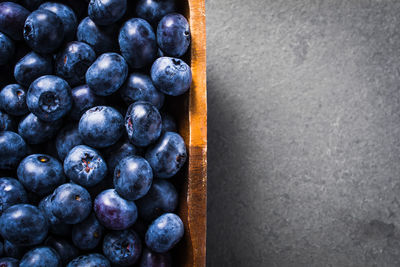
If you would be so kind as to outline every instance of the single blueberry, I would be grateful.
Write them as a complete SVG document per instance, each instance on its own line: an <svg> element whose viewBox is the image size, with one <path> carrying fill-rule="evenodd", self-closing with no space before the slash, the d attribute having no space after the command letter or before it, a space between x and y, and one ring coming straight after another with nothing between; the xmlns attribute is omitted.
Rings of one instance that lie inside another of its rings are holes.
<svg viewBox="0 0 400 267"><path fill-rule="evenodd" d="M141 68L150 65L156 57L157 53L157 46L156 37L154 32L150 24L144 20L139 18L132 18L125 23L121 29L119 35L118 40L120 48L121 53L128 63L132 68Z"/></svg>
<svg viewBox="0 0 400 267"><path fill-rule="evenodd" d="M87 190L76 184L68 183L58 187L53 193L51 197L51 210L53 214L63 222L69 224L75 224L83 221L90 213L92 205L91 199L90 195Z"/></svg>
<svg viewBox="0 0 400 267"><path fill-rule="evenodd" d="M83 142L79 134L78 127L77 125L73 124L68 124L62 128L59 132L56 138L56 142L55 143L58 155L61 160L64 160L67 155L71 149L78 145L83 144Z"/></svg>
<svg viewBox="0 0 400 267"><path fill-rule="evenodd" d="M77 18L73 10L68 6L60 3L51 2L47 2L39 6L39 9L42 9L50 11L56 14L62 22L64 34L64 41L70 41L74 39L78 24Z"/></svg>
<svg viewBox="0 0 400 267"><path fill-rule="evenodd" d="M25 203L28 201L27 194L24 188L21 183L17 180L13 178L5 177L1 178L0 179L0 215L1 215L3 211L16 204Z"/></svg>
<svg viewBox="0 0 400 267"><path fill-rule="evenodd" d="M64 171L68 178L70 178L73 182L81 185L87 187L91 187L99 183L106 177L107 173L107 166L104 160L97 150L84 145L79 145L70 150L64 161Z"/></svg>
<svg viewBox="0 0 400 267"><path fill-rule="evenodd" d="M98 148L106 147L115 144L122 135L123 133L123 118L121 114L115 109L111 107L105 106L98 106L90 109L85 112L81 118L79 124L79 132L83 142L91 146Z"/></svg>
<svg viewBox="0 0 400 267"><path fill-rule="evenodd" d="M47 221L42 213L37 207L27 204L17 204L13 206L4 211L0 218L0 232L3 238L4 238L16 245L29 246L40 244L44 240L47 235L48 227Z"/></svg>
<svg viewBox="0 0 400 267"><path fill-rule="evenodd" d="M50 75L53 71L53 67L52 60L51 56L46 55L42 55L34 52L30 52L17 62L14 69L14 77L18 83L24 86L29 87L32 82L38 78L45 75Z"/></svg>
<svg viewBox="0 0 400 267"><path fill-rule="evenodd" d="M15 40L23 40L23 30L24 24L26 19L30 13L27 9L20 5L12 2L2 2L0 5L0 32L2 32L10 37Z"/></svg>
<svg viewBox="0 0 400 267"><path fill-rule="evenodd" d="M120 141L104 150L104 154L107 159L107 164L109 171L113 174L115 168L123 158L135 155L137 152L137 148L128 141Z"/></svg>
<svg viewBox="0 0 400 267"><path fill-rule="evenodd" d="M24 140L21 136L16 133L8 131L0 131L0 169L6 170L10 170L15 168L27 153L27 146Z"/></svg>
<svg viewBox="0 0 400 267"><path fill-rule="evenodd" d="M83 255L78 257L71 261L67 266L68 267L111 267L111 265L107 258L100 254L94 253L95 254Z"/></svg>
<svg viewBox="0 0 400 267"><path fill-rule="evenodd" d="M11 131L15 132L17 122L16 118L15 118L0 110L0 131Z"/></svg>
<svg viewBox="0 0 400 267"><path fill-rule="evenodd" d="M39 78L34 81L29 88L26 99L27 105L30 111L34 114L40 119L46 121L54 121L59 119L66 115L72 107L72 102L71 89L66 81L56 76L51 75L47 75Z"/></svg>
<svg viewBox="0 0 400 267"><path fill-rule="evenodd" d="M153 175L151 167L147 161L143 158L138 156L130 156L121 160L115 169L114 174L114 184L115 188L119 195L129 200L136 200L146 195L150 188L152 183Z"/></svg>
<svg viewBox="0 0 400 267"><path fill-rule="evenodd" d="M157 253L152 251L147 248L145 248L142 253L140 264L140 267L172 267L172 261L171 254L169 253Z"/></svg>
<svg viewBox="0 0 400 267"><path fill-rule="evenodd" d="M84 42L90 45L98 55L106 52L115 51L118 44L113 40L118 31L118 27L116 25L112 25L104 27L96 25L89 17L85 17L80 23L78 27L77 34L77 41Z"/></svg>
<svg viewBox="0 0 400 267"><path fill-rule="evenodd" d="M146 101L151 103L159 109L163 106L165 97L163 93L156 89L151 80L149 76L144 74L138 73L131 73L128 77L125 83L122 87L120 91L121 96L125 102L129 105L137 101Z"/></svg>
<svg viewBox="0 0 400 267"><path fill-rule="evenodd" d="M19 261L17 259L9 257L4 257L6 258L0 258L0 266L9 267L19 267Z"/></svg>
<svg viewBox="0 0 400 267"><path fill-rule="evenodd" d="M20 246L18 246L12 243L7 240L4 240L4 252L5 256L10 257L17 259L20 259L24 255L26 251L26 247Z"/></svg>
<svg viewBox="0 0 400 267"><path fill-rule="evenodd" d="M103 252L106 257L114 264L120 266L131 266L136 263L139 258L141 254L142 248L141 242L139 236L132 230L125 230L123 231L114 231L107 234L104 239L103 244Z"/></svg>
<svg viewBox="0 0 400 267"><path fill-rule="evenodd" d="M31 250L26 253L21 260L20 263L19 267L61 267L61 261L59 256L55 250L53 248L47 247L41 246L43 247L38 247Z"/></svg>
<svg viewBox="0 0 400 267"><path fill-rule="evenodd" d="M30 191L40 196L46 195L50 193L58 186L65 182L65 178L62 165L58 160L48 155L42 154L32 154L22 160L18 167L17 174L19 181Z"/></svg>
<svg viewBox="0 0 400 267"><path fill-rule="evenodd" d="M163 17L159 23L157 29L157 42L162 51L166 53L167 55L175 57L179 57L183 56L186 52L190 44L191 39L190 34L189 23L183 15L176 13L172 13Z"/></svg>
<svg viewBox="0 0 400 267"><path fill-rule="evenodd" d="M105 104L105 100L103 97L95 95L91 89L86 85L84 85L73 88L71 92L72 93L73 103L70 113L70 117L74 120L79 120L85 111L93 107L97 106L101 106Z"/></svg>
<svg viewBox="0 0 400 267"><path fill-rule="evenodd" d="M166 14L171 13L176 11L176 7L175 0L138 0L136 8L136 12L137 16L143 19L144 19L153 25L157 26L157 24Z"/></svg>
<svg viewBox="0 0 400 267"><path fill-rule="evenodd" d="M64 38L64 31L62 22L58 16L52 12L44 9L40 9L33 12L28 16L25 22L24 29L24 38L26 42L35 52L47 54L51 53L58 49L62 42Z"/></svg>
<svg viewBox="0 0 400 267"><path fill-rule="evenodd" d="M72 233L72 240L76 247L82 250L90 250L96 248L103 236L104 228L99 222L94 214L92 214L82 222L73 226Z"/></svg>
<svg viewBox="0 0 400 267"><path fill-rule="evenodd" d="M4 34L0 32L0 65L4 65L5 64L13 57L15 50L15 46L13 42L9 37Z"/></svg>
<svg viewBox="0 0 400 267"><path fill-rule="evenodd" d="M184 232L184 228L183 223L180 218L176 215L172 213L166 213L156 219L149 227L146 233L145 240L146 245L152 250L159 253L163 253L170 250L180 241L183 236Z"/></svg>
<svg viewBox="0 0 400 267"><path fill-rule="evenodd" d="M110 95L118 90L122 86L126 79L128 74L128 66L124 58L119 55L115 53L105 53L98 57L94 63L89 67L86 73L86 82L89 87L94 93L98 95L105 96Z"/></svg>
<svg viewBox="0 0 400 267"><path fill-rule="evenodd" d="M125 119L125 125L129 140L135 145L143 147L148 145L152 143L158 139L161 133L162 125L161 116L157 108L148 102L139 101L130 105L126 114Z"/></svg>
<svg viewBox="0 0 400 267"><path fill-rule="evenodd" d="M70 261L79 255L79 252L77 248L73 246L70 242L64 239L57 237L50 236L45 240L44 244L54 249L60 257L61 262L63 266L67 264Z"/></svg>
<svg viewBox="0 0 400 267"><path fill-rule="evenodd" d="M51 122L42 121L32 113L30 113L20 121L18 128L18 133L25 139L28 144L39 144L47 141L54 136L62 125L62 120L59 120Z"/></svg>
<svg viewBox="0 0 400 267"><path fill-rule="evenodd" d="M183 138L179 134L172 132L165 132L160 138L154 145L147 150L145 157L151 166L156 177L163 178L169 178L175 175L181 168L184 164L187 158L187 153L185 144Z"/></svg>
<svg viewBox="0 0 400 267"><path fill-rule="evenodd" d="M17 84L10 84L3 88L0 92L0 107L6 112L11 115L18 116L24 115L25 114L29 112L28 108L26 104L26 90L21 86Z"/></svg>
<svg viewBox="0 0 400 267"><path fill-rule="evenodd" d="M181 59L168 57L161 57L156 60L153 64L151 68L151 78L156 88L166 94L174 96L180 95L186 92L190 87L192 80L192 73L190 67L183 61Z"/></svg>
<svg viewBox="0 0 400 267"><path fill-rule="evenodd" d="M169 113L164 112L160 112L160 113L162 120L162 131L163 133L168 132L176 132L177 130L177 128L175 120Z"/></svg>
<svg viewBox="0 0 400 267"><path fill-rule="evenodd" d="M135 222L137 218L137 209L135 203L132 201L127 200L118 195L115 189L108 189L99 194L96 198L94 202L94 211L98 219L102 225L109 229L114 230L123 230L128 228L132 226Z"/></svg>
<svg viewBox="0 0 400 267"><path fill-rule="evenodd" d="M139 217L147 221L152 221L158 217L165 213L169 213L174 212L177 206L178 202L178 195L177 191L173 185L167 181L159 179L155 179L147 195L140 199L136 202L138 209Z"/></svg>
<svg viewBox="0 0 400 267"><path fill-rule="evenodd" d="M45 217L49 225L55 225L57 226L62 223L61 222L59 218L58 218L52 213L51 200L51 195L49 195L45 197L39 202L38 207L41 211Z"/></svg>
<svg viewBox="0 0 400 267"><path fill-rule="evenodd" d="M109 0L105 1L101 0L90 0L88 8L88 15L96 24L101 25L108 25L112 24L116 22L121 18L122 18L126 11L127 7L127 0Z"/></svg>
<svg viewBox="0 0 400 267"><path fill-rule="evenodd" d="M86 71L95 60L96 58L96 54L92 48L88 44L81 42L74 41L67 44L63 50L57 55L55 62L55 71L58 76L64 79L68 82L70 86L75 86L84 83Z"/></svg>

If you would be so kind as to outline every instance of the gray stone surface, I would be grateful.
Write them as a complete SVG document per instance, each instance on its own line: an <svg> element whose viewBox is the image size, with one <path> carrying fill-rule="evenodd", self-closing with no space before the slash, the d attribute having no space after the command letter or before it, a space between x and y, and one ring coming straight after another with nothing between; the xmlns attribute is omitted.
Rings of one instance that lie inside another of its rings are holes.
<svg viewBox="0 0 400 267"><path fill-rule="evenodd" d="M372 1L368 0L293 1L279 0L207 0L209 135L208 247L207 266L400 266L400 15L400 2L393 0Z"/></svg>

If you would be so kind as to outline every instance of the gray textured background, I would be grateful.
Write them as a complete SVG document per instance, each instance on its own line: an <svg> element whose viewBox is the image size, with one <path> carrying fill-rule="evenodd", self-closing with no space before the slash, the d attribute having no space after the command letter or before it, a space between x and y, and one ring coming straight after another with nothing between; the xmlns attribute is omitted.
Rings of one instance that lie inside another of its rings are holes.
<svg viewBox="0 0 400 267"><path fill-rule="evenodd" d="M209 136L208 266L400 266L400 260L400 5L400 1L336 0L327 1L245 0L207 0Z"/></svg>

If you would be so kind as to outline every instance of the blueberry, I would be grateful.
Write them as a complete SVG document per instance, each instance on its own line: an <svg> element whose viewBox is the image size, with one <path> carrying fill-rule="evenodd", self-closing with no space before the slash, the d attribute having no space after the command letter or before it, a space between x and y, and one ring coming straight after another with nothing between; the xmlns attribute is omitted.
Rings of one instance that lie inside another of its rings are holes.
<svg viewBox="0 0 400 267"><path fill-rule="evenodd" d="M64 35L65 41L70 41L74 39L78 24L77 18L74 12L71 8L66 5L65 5L58 3L52 2L48 2L41 5L40 5L39 9L42 9L50 11L57 15L61 21L63 26Z"/></svg>
<svg viewBox="0 0 400 267"><path fill-rule="evenodd" d="M175 188L172 184L165 180L155 179L147 195L137 201L137 205L139 214L139 217L147 221L152 221L163 214L166 213L174 212L177 206L178 202L178 196L177 192Z"/></svg>
<svg viewBox="0 0 400 267"><path fill-rule="evenodd" d="M30 10L35 10L45 1L43 0L22 0L20 1L23 6Z"/></svg>
<svg viewBox="0 0 400 267"><path fill-rule="evenodd" d="M19 40L23 39L23 30L24 24L26 19L30 13L29 11L20 5L12 2L2 2L0 5L0 32L2 32L10 37L15 40Z"/></svg>
<svg viewBox="0 0 400 267"><path fill-rule="evenodd" d="M181 239L184 233L184 228L183 223L180 218L176 215L172 213L166 213L156 219L149 227L146 233L145 240L147 246L152 250L156 252L163 253L168 251L174 247Z"/></svg>
<svg viewBox="0 0 400 267"><path fill-rule="evenodd" d="M164 94L157 90L154 86L149 76L139 73L133 73L128 76L127 80L123 86L120 91L121 96L128 105L133 103L137 101L146 101L151 103L159 109L163 106L164 101L165 97Z"/></svg>
<svg viewBox="0 0 400 267"><path fill-rule="evenodd" d="M70 150L64 161L64 171L67 176L74 182L83 186L88 187L94 186L100 182L106 177L107 173L107 166L104 160L97 150L96 150L84 145L79 145Z"/></svg>
<svg viewBox="0 0 400 267"><path fill-rule="evenodd" d="M68 267L111 267L110 263L107 258L100 254L96 253L92 254L80 256L71 261L67 266Z"/></svg>
<svg viewBox="0 0 400 267"><path fill-rule="evenodd" d="M82 250L90 250L96 248L102 238L104 229L102 225L99 222L94 214L92 214L82 222L73 226L72 233L72 240L76 247Z"/></svg>
<svg viewBox="0 0 400 267"><path fill-rule="evenodd" d="M161 117L159 112L156 107L147 102L139 101L130 105L128 109L127 113L125 117L125 125L129 140L135 145L140 146L147 146L152 143L158 139L161 133L162 125Z"/></svg>
<svg viewBox="0 0 400 267"><path fill-rule="evenodd" d="M68 82L70 86L75 86L84 83L86 71L95 60L96 58L96 54L92 48L88 44L81 42L74 41L67 44L65 48L58 54L55 63L55 71L57 75L64 79Z"/></svg>
<svg viewBox="0 0 400 267"><path fill-rule="evenodd" d="M34 52L30 52L17 62L14 69L14 76L17 82L22 85L29 87L32 82L38 78L45 75L50 75L53 71L52 58L47 55L41 55Z"/></svg>
<svg viewBox="0 0 400 267"><path fill-rule="evenodd" d="M172 261L170 253L157 253L145 248L142 253L142 255L140 263L140 267L171 267L172 265Z"/></svg>
<svg viewBox="0 0 400 267"><path fill-rule="evenodd" d="M160 112L160 113L162 120L162 131L163 133L168 132L176 132L177 130L177 128L175 120L171 115L165 112Z"/></svg>
<svg viewBox="0 0 400 267"><path fill-rule="evenodd" d="M65 178L62 166L60 162L56 159L48 155L42 154L32 154L22 160L18 167L17 174L19 181L30 191L40 196L46 195L50 193L58 186L65 182Z"/></svg>
<svg viewBox="0 0 400 267"><path fill-rule="evenodd" d="M118 195L115 189L108 189L99 194L96 198L94 202L94 210L96 215L98 219L102 225L109 229L116 230L121 230L126 229L133 225L137 218L137 209L135 203L132 201L126 200Z"/></svg>
<svg viewBox="0 0 400 267"><path fill-rule="evenodd" d="M0 131L11 131L15 132L17 122L15 118L0 110Z"/></svg>
<svg viewBox="0 0 400 267"><path fill-rule="evenodd" d="M104 239L103 244L103 252L106 257L114 264L121 266L132 266L139 258L141 254L142 248L141 242L139 237L134 231L130 230L126 230L124 231L114 231L107 234Z"/></svg>
<svg viewBox="0 0 400 267"><path fill-rule="evenodd" d="M15 46L13 42L9 37L4 34L0 32L0 65L4 65L5 64L12 58L15 51Z"/></svg>
<svg viewBox="0 0 400 267"><path fill-rule="evenodd" d="M157 46L155 34L150 24L144 20L139 18L132 18L125 23L121 29L119 35L118 39L121 53L128 63L132 68L141 68L150 65L156 57L157 53Z"/></svg>
<svg viewBox="0 0 400 267"><path fill-rule="evenodd" d="M27 153L27 146L23 138L19 135L13 132L7 131L0 131L0 169L6 170L10 170L16 167L22 159Z"/></svg>
<svg viewBox="0 0 400 267"><path fill-rule="evenodd" d="M55 225L57 226L62 223L61 222L60 219L55 216L52 212L51 199L51 195L45 197L39 202L38 207L43 214L50 226L51 225Z"/></svg>
<svg viewBox="0 0 400 267"><path fill-rule="evenodd" d="M126 11L127 7L127 0L109 0L105 1L101 0L90 0L88 8L88 12L89 16L96 24L101 25L109 25L117 21L122 18Z"/></svg>
<svg viewBox="0 0 400 267"><path fill-rule="evenodd" d="M106 149L104 153L107 158L107 164L109 171L113 174L115 168L123 158L135 155L137 152L137 148L133 145L127 141L120 141Z"/></svg>
<svg viewBox="0 0 400 267"><path fill-rule="evenodd" d="M98 57L96 61L90 66L86 73L86 82L89 87L94 93L98 95L105 96L110 95L118 90L122 86L126 79L128 74L128 66L124 58L119 55L115 53L105 53Z"/></svg>
<svg viewBox="0 0 400 267"><path fill-rule="evenodd" d="M168 57L161 57L156 60L153 64L151 68L151 78L156 88L166 94L174 96L180 95L186 92L190 87L192 80L192 73L190 67L183 61L181 59Z"/></svg>
<svg viewBox="0 0 400 267"><path fill-rule="evenodd" d="M20 259L24 255L26 251L26 247L20 246L18 246L12 243L7 240L5 240L4 243L4 252L5 256L10 257L17 259Z"/></svg>
<svg viewBox="0 0 400 267"><path fill-rule="evenodd" d="M82 85L74 88L71 90L73 101L73 105L70 112L70 117L74 120L79 120L85 111L91 108L96 106L100 106L105 104L105 101L103 97L95 95L91 89L86 85Z"/></svg>
<svg viewBox="0 0 400 267"><path fill-rule="evenodd" d="M24 118L20 121L18 128L18 133L25 139L27 143L32 144L39 144L47 141L54 136L62 124L62 120L52 121L54 122L49 122L43 121L39 119L32 113L30 113Z"/></svg>
<svg viewBox="0 0 400 267"><path fill-rule="evenodd" d="M26 99L27 105L30 111L34 114L40 119L46 121L54 121L59 119L68 113L72 106L72 102L71 89L66 81L56 76L51 75L47 75L39 78L34 81L29 88Z"/></svg>
<svg viewBox="0 0 400 267"><path fill-rule="evenodd" d="M92 204L90 195L87 190L76 184L68 183L58 187L53 193L51 197L51 210L53 214L63 222L69 224L75 224L83 221L90 213Z"/></svg>
<svg viewBox="0 0 400 267"><path fill-rule="evenodd" d="M52 248L49 247L45 247L41 246L43 247L38 247L31 250L26 253L23 257L20 262L20 267L42 267L46 266L47 267L61 267L61 261L59 256L56 251Z"/></svg>
<svg viewBox="0 0 400 267"><path fill-rule="evenodd" d="M11 115L18 116L24 115L25 114L29 112L26 103L26 91L24 88L17 84L10 84L3 88L0 92L0 107L6 112Z"/></svg>
<svg viewBox="0 0 400 267"><path fill-rule="evenodd" d="M162 17L169 13L175 12L176 11L176 7L175 0L138 0L136 8L136 12L137 16L146 20L152 24L157 26L157 24Z"/></svg>
<svg viewBox="0 0 400 267"><path fill-rule="evenodd" d="M26 42L35 52L47 54L54 52L62 43L64 36L64 31L62 22L58 16L52 12L44 9L40 9L33 12L28 16L25 22L24 29L24 38Z"/></svg>
<svg viewBox="0 0 400 267"><path fill-rule="evenodd" d="M62 128L59 132L56 138L56 147L58 155L61 160L64 160L67 155L72 148L83 143L83 142L79 134L78 127L77 125L73 124L74 125L68 124Z"/></svg>
<svg viewBox="0 0 400 267"><path fill-rule="evenodd" d="M117 142L123 133L123 118L121 114L115 109L111 107L105 106L98 106L90 109L85 112L81 118L79 124L79 132L83 141L87 144L94 147L99 148L106 147L112 145Z"/></svg>
<svg viewBox="0 0 400 267"><path fill-rule="evenodd" d="M19 267L19 261L17 259L9 257L5 257L7 258L0 258L0 266L5 267Z"/></svg>
<svg viewBox="0 0 400 267"><path fill-rule="evenodd" d="M181 168L185 162L187 157L186 147L183 138L179 134L172 132L165 132L160 138L154 145L147 150L145 157L151 166L156 177L163 178L169 178L175 175Z"/></svg>
<svg viewBox="0 0 400 267"><path fill-rule="evenodd" d="M152 169L148 162L144 159L138 156L130 156L122 159L115 169L114 174L114 184L115 188L119 195L129 200L136 200L146 195L150 188L152 183L153 177Z"/></svg>
<svg viewBox="0 0 400 267"><path fill-rule="evenodd" d="M30 246L39 244L43 241L47 234L48 229L48 225L46 220L44 216L40 210L34 206L27 204L17 204L4 211L0 218L0 232L3 238L4 238L16 245Z"/></svg>
<svg viewBox="0 0 400 267"><path fill-rule="evenodd" d="M190 44L190 34L189 23L183 15L176 13L172 13L163 17L159 23L157 29L157 42L162 51L171 56L175 57L179 57L183 56L186 52Z"/></svg>
<svg viewBox="0 0 400 267"><path fill-rule="evenodd" d="M45 240L44 244L54 249L60 257L61 262L64 266L65 265L70 261L79 255L79 252L77 248L73 246L70 242L64 239L50 236Z"/></svg>
<svg viewBox="0 0 400 267"><path fill-rule="evenodd" d="M7 209L12 206L16 204L22 203L26 203L28 200L26 192L24 188L21 183L17 180L13 178L3 177L4 178L0 178L0 214Z"/></svg>
<svg viewBox="0 0 400 267"><path fill-rule="evenodd" d="M84 42L92 46L96 53L99 54L116 50L116 42L114 41L114 37L119 29L115 26L117 25L112 25L104 27L96 25L89 17L85 17L80 23L78 27L77 34L77 41Z"/></svg>

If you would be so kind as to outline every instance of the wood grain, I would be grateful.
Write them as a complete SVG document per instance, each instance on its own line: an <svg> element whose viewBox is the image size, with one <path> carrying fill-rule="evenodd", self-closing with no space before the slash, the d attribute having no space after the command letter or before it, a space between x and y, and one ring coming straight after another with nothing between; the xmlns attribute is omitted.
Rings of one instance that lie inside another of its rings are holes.
<svg viewBox="0 0 400 267"><path fill-rule="evenodd" d="M195 266L205 266L206 262L206 224L207 220L206 216L207 212L207 102L206 79L206 43L205 4L204 0L189 0L183 4L185 14L189 21L191 29L191 51L190 60L193 78L192 86L189 93L185 96L184 103L186 103L184 110L179 121L179 131L183 136L188 147L189 157L186 175L184 184L181 193L179 213L185 225L185 233L184 238L177 250L176 257L180 266L190 267Z"/></svg>

